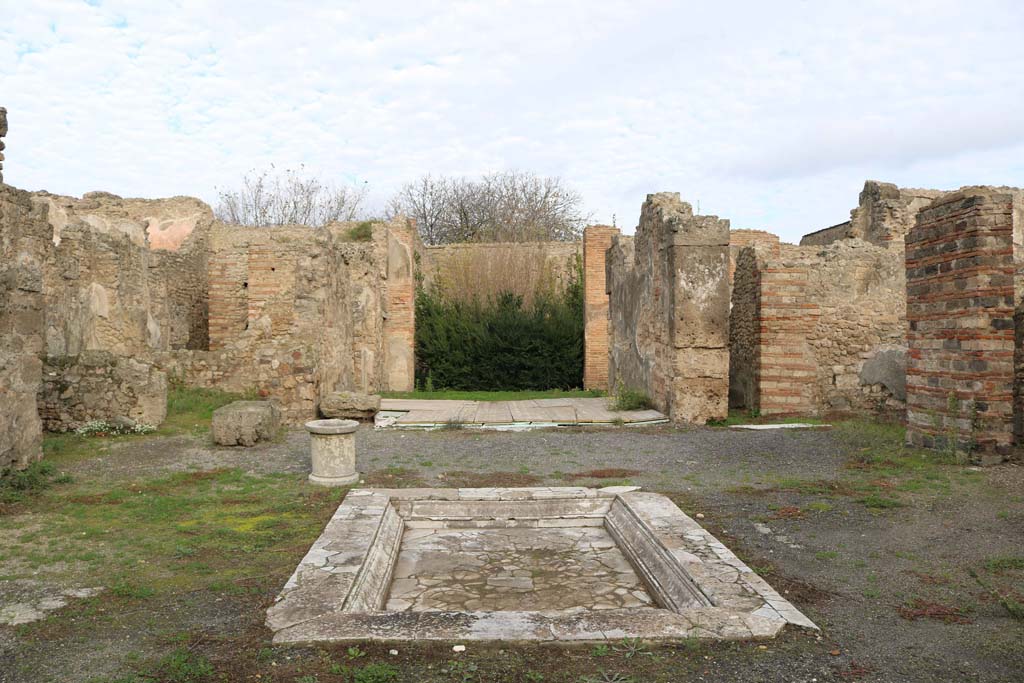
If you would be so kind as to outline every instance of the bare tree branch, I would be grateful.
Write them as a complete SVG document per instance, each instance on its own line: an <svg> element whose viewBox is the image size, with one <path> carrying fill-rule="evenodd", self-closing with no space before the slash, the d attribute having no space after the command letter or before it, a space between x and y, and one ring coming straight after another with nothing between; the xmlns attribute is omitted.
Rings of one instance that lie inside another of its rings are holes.
<svg viewBox="0 0 1024 683"><path fill-rule="evenodd" d="M554 241L578 240L589 217L582 210L582 198L557 178L546 178L519 171L507 171L485 175L480 180L425 176L402 187L388 203L387 212L390 217L401 213L415 219L422 238L427 245L470 241L497 242Z"/></svg>
<svg viewBox="0 0 1024 683"><path fill-rule="evenodd" d="M218 190L219 200L215 211L216 217L227 223L260 227L291 224L319 227L335 221L351 221L359 217L366 192L365 187L335 186L326 183L317 177L305 175L303 165L296 170L287 169L281 174L273 166L268 170L250 172L243 177L241 189L235 190Z"/></svg>

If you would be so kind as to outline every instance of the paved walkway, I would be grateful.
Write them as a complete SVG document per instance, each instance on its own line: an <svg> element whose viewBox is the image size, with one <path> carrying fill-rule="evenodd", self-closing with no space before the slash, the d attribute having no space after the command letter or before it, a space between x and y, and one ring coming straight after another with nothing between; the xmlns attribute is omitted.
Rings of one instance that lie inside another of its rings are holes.
<svg viewBox="0 0 1024 683"><path fill-rule="evenodd" d="M379 426L424 427L456 423L466 426L502 428L514 428L518 426L538 426L623 423L628 424L659 423L667 419L665 415L655 410L613 411L608 408L609 398L555 398L512 401L479 401L400 399L383 399L377 421Z"/></svg>

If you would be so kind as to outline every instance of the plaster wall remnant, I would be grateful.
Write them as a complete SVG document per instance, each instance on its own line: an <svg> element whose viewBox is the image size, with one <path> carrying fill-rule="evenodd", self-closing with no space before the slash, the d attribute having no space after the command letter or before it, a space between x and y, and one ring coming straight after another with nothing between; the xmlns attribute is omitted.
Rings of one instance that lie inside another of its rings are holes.
<svg viewBox="0 0 1024 683"><path fill-rule="evenodd" d="M384 348L385 382L382 389L390 391L413 391L415 384L415 254L419 238L413 221L400 221L398 225L389 226L387 236L386 307L384 313Z"/></svg>
<svg viewBox="0 0 1024 683"><path fill-rule="evenodd" d="M906 258L909 354L907 372L907 442L924 447L967 451L983 463L997 462L1008 456L1015 440L1014 425L1020 423L1020 385L1014 378L1020 376L1020 290L1021 234L1024 228L1024 191L1010 188L967 187L937 199L918 214L916 224L906 237Z"/></svg>
<svg viewBox="0 0 1024 683"><path fill-rule="evenodd" d="M46 352L49 356L76 355L83 351L107 350L124 356L181 348L201 349L207 346L206 275L207 242L213 217L210 208L199 200L181 197L163 200L124 199L108 193L92 192L79 199L41 192L32 194L33 202L45 207L53 233L53 248L49 249L46 290L47 303ZM156 221L190 226L187 234L174 250L154 248L149 239Z"/></svg>
<svg viewBox="0 0 1024 683"><path fill-rule="evenodd" d="M584 298L584 389L609 390L609 300L606 276L606 254L614 238L621 233L616 227L595 225L585 228L583 242Z"/></svg>
<svg viewBox="0 0 1024 683"><path fill-rule="evenodd" d="M775 258L745 248L741 253L734 281L730 336L730 405L757 410L763 414L820 414L839 411L901 411L904 403L901 383L882 371L882 360L899 365L905 353L905 306L903 262L897 252L854 239L837 242L825 247L799 247L784 244Z"/></svg>
<svg viewBox="0 0 1024 683"><path fill-rule="evenodd" d="M681 201L677 193L648 194L634 240L614 237L606 259L611 333L610 386L620 385L645 392L659 410L668 413L674 423L702 423L727 416L728 374L728 327L729 305L728 260L729 222L713 216L695 216L690 205Z"/></svg>

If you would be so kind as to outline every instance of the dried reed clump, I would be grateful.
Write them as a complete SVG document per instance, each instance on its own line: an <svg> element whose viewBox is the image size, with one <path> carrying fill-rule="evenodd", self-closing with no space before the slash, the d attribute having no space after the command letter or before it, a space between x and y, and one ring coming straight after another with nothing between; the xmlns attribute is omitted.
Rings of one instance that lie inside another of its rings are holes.
<svg viewBox="0 0 1024 683"><path fill-rule="evenodd" d="M543 244L531 243L501 243L489 245L476 244L459 250L440 263L434 284L445 299L455 302L484 302L496 299L500 294L509 292L522 297L525 306L530 307L538 296L553 296L563 292L571 277L572 262L561 263L559 259L548 254Z"/></svg>

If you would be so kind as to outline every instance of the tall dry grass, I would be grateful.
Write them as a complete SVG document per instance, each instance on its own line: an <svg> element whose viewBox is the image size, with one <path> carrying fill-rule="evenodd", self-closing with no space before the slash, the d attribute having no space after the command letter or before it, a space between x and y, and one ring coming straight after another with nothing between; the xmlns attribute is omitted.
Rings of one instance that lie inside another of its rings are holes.
<svg viewBox="0 0 1024 683"><path fill-rule="evenodd" d="M528 308L538 296L561 294L568 282L574 265L568 258L551 256L543 243L468 244L447 255L437 264L433 284L446 300L464 302L493 300L501 293L510 292L521 297Z"/></svg>

